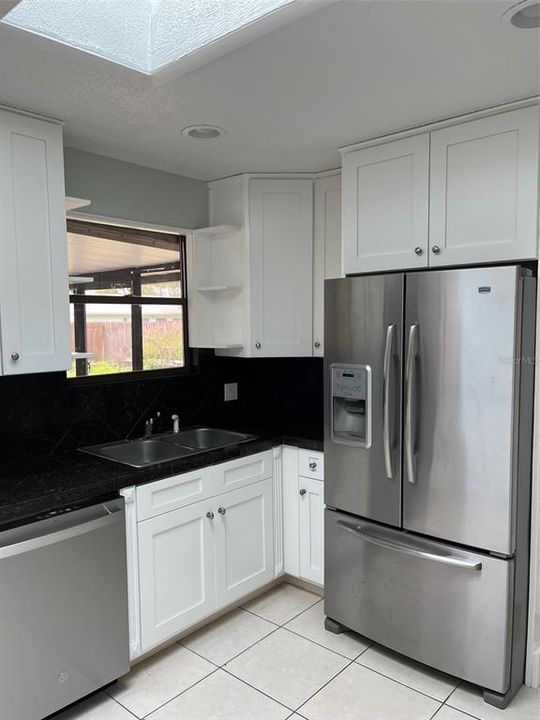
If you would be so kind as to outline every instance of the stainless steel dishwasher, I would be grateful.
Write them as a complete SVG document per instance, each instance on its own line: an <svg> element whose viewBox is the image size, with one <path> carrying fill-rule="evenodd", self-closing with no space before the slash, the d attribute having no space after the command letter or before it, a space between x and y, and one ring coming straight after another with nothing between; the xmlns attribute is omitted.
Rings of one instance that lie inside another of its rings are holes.
<svg viewBox="0 0 540 720"><path fill-rule="evenodd" d="M0 719L5 720L39 720L111 682L129 671L129 651L124 500L115 498L92 506L55 512L26 524L0 531Z"/></svg>

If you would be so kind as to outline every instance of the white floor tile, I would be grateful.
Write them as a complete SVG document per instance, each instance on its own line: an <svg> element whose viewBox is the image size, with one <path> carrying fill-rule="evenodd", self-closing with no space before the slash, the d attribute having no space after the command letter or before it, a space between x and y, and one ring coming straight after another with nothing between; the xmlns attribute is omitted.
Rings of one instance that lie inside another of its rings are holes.
<svg viewBox="0 0 540 720"><path fill-rule="evenodd" d="M319 602L288 623L285 627L290 630L351 659L355 659L370 645L370 641L357 634L348 632L337 635L324 629L324 601L320 600Z"/></svg>
<svg viewBox="0 0 540 720"><path fill-rule="evenodd" d="M294 710L327 682L349 663L346 659L299 636L293 634L283 629L279 629L226 665L227 670Z"/></svg>
<svg viewBox="0 0 540 720"><path fill-rule="evenodd" d="M456 690L447 701L447 704L457 709L461 710L482 720L540 720L540 689L534 689L523 686L505 710L500 710L484 702L480 689L463 682Z"/></svg>
<svg viewBox="0 0 540 720"><path fill-rule="evenodd" d="M297 615L315 603L319 600L319 596L289 584L282 584L243 606L248 610L265 619L280 625L284 624L291 620Z"/></svg>
<svg viewBox="0 0 540 720"><path fill-rule="evenodd" d="M180 645L175 645L164 650L133 668L131 672L108 690L109 694L116 699L138 717L142 718L215 670L215 666Z"/></svg>
<svg viewBox="0 0 540 720"><path fill-rule="evenodd" d="M286 708L221 670L219 670L208 677L149 716L148 720L285 720L291 712Z"/></svg>
<svg viewBox="0 0 540 720"><path fill-rule="evenodd" d="M310 700L299 709L299 713L311 720L429 720L441 704L437 701L397 683L355 663L353 663L335 678Z"/></svg>
<svg viewBox="0 0 540 720"><path fill-rule="evenodd" d="M105 693L99 693L65 711L56 717L55 720L134 720L134 716Z"/></svg>
<svg viewBox="0 0 540 720"><path fill-rule="evenodd" d="M447 705L443 705L436 714L433 718L433 720L474 720L473 716L466 714Z"/></svg>
<svg viewBox="0 0 540 720"><path fill-rule="evenodd" d="M218 665L222 665L276 629L275 625L253 614L241 609L237 609L220 618L211 624L182 640L183 645Z"/></svg>
<svg viewBox="0 0 540 720"><path fill-rule="evenodd" d="M430 668L377 645L373 645L358 658L357 662L428 695L443 702L459 684L458 679Z"/></svg>

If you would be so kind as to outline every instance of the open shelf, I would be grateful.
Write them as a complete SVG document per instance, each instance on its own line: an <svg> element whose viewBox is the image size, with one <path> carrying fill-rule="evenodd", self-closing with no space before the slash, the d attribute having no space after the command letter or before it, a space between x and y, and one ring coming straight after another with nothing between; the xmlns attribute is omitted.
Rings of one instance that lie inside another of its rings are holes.
<svg viewBox="0 0 540 720"><path fill-rule="evenodd" d="M231 234L238 233L243 229L239 226L225 225L219 225L217 226L212 226L204 228L198 228L193 231L194 235L200 235L213 236Z"/></svg>
<svg viewBox="0 0 540 720"><path fill-rule="evenodd" d="M69 285L73 285L93 283L94 281L94 277L82 276L69 276L68 279L68 283Z"/></svg>
<svg viewBox="0 0 540 720"><path fill-rule="evenodd" d="M202 286L195 288L199 292L208 292L208 293L212 292L235 291L242 291L242 285L217 285L215 286Z"/></svg>
<svg viewBox="0 0 540 720"><path fill-rule="evenodd" d="M85 199L67 196L65 198L65 208L66 212L68 212L84 207L91 205L91 201Z"/></svg>

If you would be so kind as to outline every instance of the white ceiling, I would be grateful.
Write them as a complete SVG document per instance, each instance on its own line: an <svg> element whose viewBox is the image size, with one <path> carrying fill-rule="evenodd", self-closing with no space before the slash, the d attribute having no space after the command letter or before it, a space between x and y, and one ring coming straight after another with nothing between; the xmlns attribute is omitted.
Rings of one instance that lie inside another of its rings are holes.
<svg viewBox="0 0 540 720"><path fill-rule="evenodd" d="M0 23L0 102L64 119L66 145L198 178L211 179L245 171L319 171L340 165L338 146L476 109L540 93L540 31L516 29L500 16L514 1L483 0L343 0L305 16L197 70L158 85L139 73ZM199 141L181 137L180 128L194 123L211 123L227 128L227 136L215 141Z"/></svg>

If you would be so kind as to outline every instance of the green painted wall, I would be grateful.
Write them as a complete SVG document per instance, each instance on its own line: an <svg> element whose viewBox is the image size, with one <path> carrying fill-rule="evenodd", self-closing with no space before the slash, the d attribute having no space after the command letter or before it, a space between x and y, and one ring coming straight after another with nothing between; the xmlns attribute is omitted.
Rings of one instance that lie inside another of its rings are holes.
<svg viewBox="0 0 540 720"><path fill-rule="evenodd" d="M206 182L125 162L75 149L65 148L64 155L66 195L92 200L92 205L81 210L93 214L135 221L188 228L205 227L208 223L208 200Z"/></svg>

